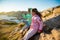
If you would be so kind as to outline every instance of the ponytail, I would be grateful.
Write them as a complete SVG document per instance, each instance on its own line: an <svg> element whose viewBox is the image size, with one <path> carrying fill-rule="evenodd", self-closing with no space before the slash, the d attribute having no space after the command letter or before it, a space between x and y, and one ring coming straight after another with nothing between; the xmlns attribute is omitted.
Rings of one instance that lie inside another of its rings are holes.
<svg viewBox="0 0 60 40"><path fill-rule="evenodd" d="M40 12L37 12L39 11L35 8L31 10L33 11L31 12L35 12L37 16L38 15L41 19L42 21L42 16Z"/></svg>

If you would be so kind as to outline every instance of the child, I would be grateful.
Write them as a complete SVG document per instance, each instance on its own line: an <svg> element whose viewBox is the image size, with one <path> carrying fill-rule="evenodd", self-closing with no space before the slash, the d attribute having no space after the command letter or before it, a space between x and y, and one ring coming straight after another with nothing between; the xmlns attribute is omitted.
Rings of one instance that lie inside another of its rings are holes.
<svg viewBox="0 0 60 40"><path fill-rule="evenodd" d="M23 40L27 40L37 33L37 31L40 32L42 32L43 27L43 23L42 20L41 15L37 10L35 7L33 10L32 8L32 20L30 28L23 38L21 39Z"/></svg>
<svg viewBox="0 0 60 40"><path fill-rule="evenodd" d="M28 11L29 13L25 15L25 20L22 21L26 24L25 25L20 31L21 34L25 29L26 29L30 27L32 15L30 14L32 9L29 9ZM23 16L23 18L24 18L24 17Z"/></svg>

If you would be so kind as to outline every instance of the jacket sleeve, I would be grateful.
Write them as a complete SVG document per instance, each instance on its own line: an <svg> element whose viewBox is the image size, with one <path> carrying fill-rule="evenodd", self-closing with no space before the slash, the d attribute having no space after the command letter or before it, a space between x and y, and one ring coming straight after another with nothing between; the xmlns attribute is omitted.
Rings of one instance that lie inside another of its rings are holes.
<svg viewBox="0 0 60 40"><path fill-rule="evenodd" d="M37 18L37 21L39 25L39 30L38 28L39 31L43 29L43 21L39 18Z"/></svg>

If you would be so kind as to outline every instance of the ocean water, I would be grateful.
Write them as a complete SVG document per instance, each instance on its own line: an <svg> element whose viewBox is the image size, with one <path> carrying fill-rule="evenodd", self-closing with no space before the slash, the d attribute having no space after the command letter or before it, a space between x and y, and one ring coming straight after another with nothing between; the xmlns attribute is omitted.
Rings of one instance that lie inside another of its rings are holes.
<svg viewBox="0 0 60 40"><path fill-rule="evenodd" d="M4 20L3 19L16 22L17 23L18 23L20 22L21 21L16 18L18 17L14 17L10 16L12 17L5 15L0 15L0 20Z"/></svg>

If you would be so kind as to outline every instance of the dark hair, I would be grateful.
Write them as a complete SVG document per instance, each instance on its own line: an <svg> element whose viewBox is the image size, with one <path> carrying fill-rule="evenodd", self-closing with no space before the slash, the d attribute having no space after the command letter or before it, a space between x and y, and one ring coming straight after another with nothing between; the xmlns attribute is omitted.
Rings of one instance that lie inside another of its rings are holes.
<svg viewBox="0 0 60 40"><path fill-rule="evenodd" d="M35 7L34 9L33 7L32 12L35 12L37 16L38 15L42 20L42 16L40 12L38 12L38 11Z"/></svg>

